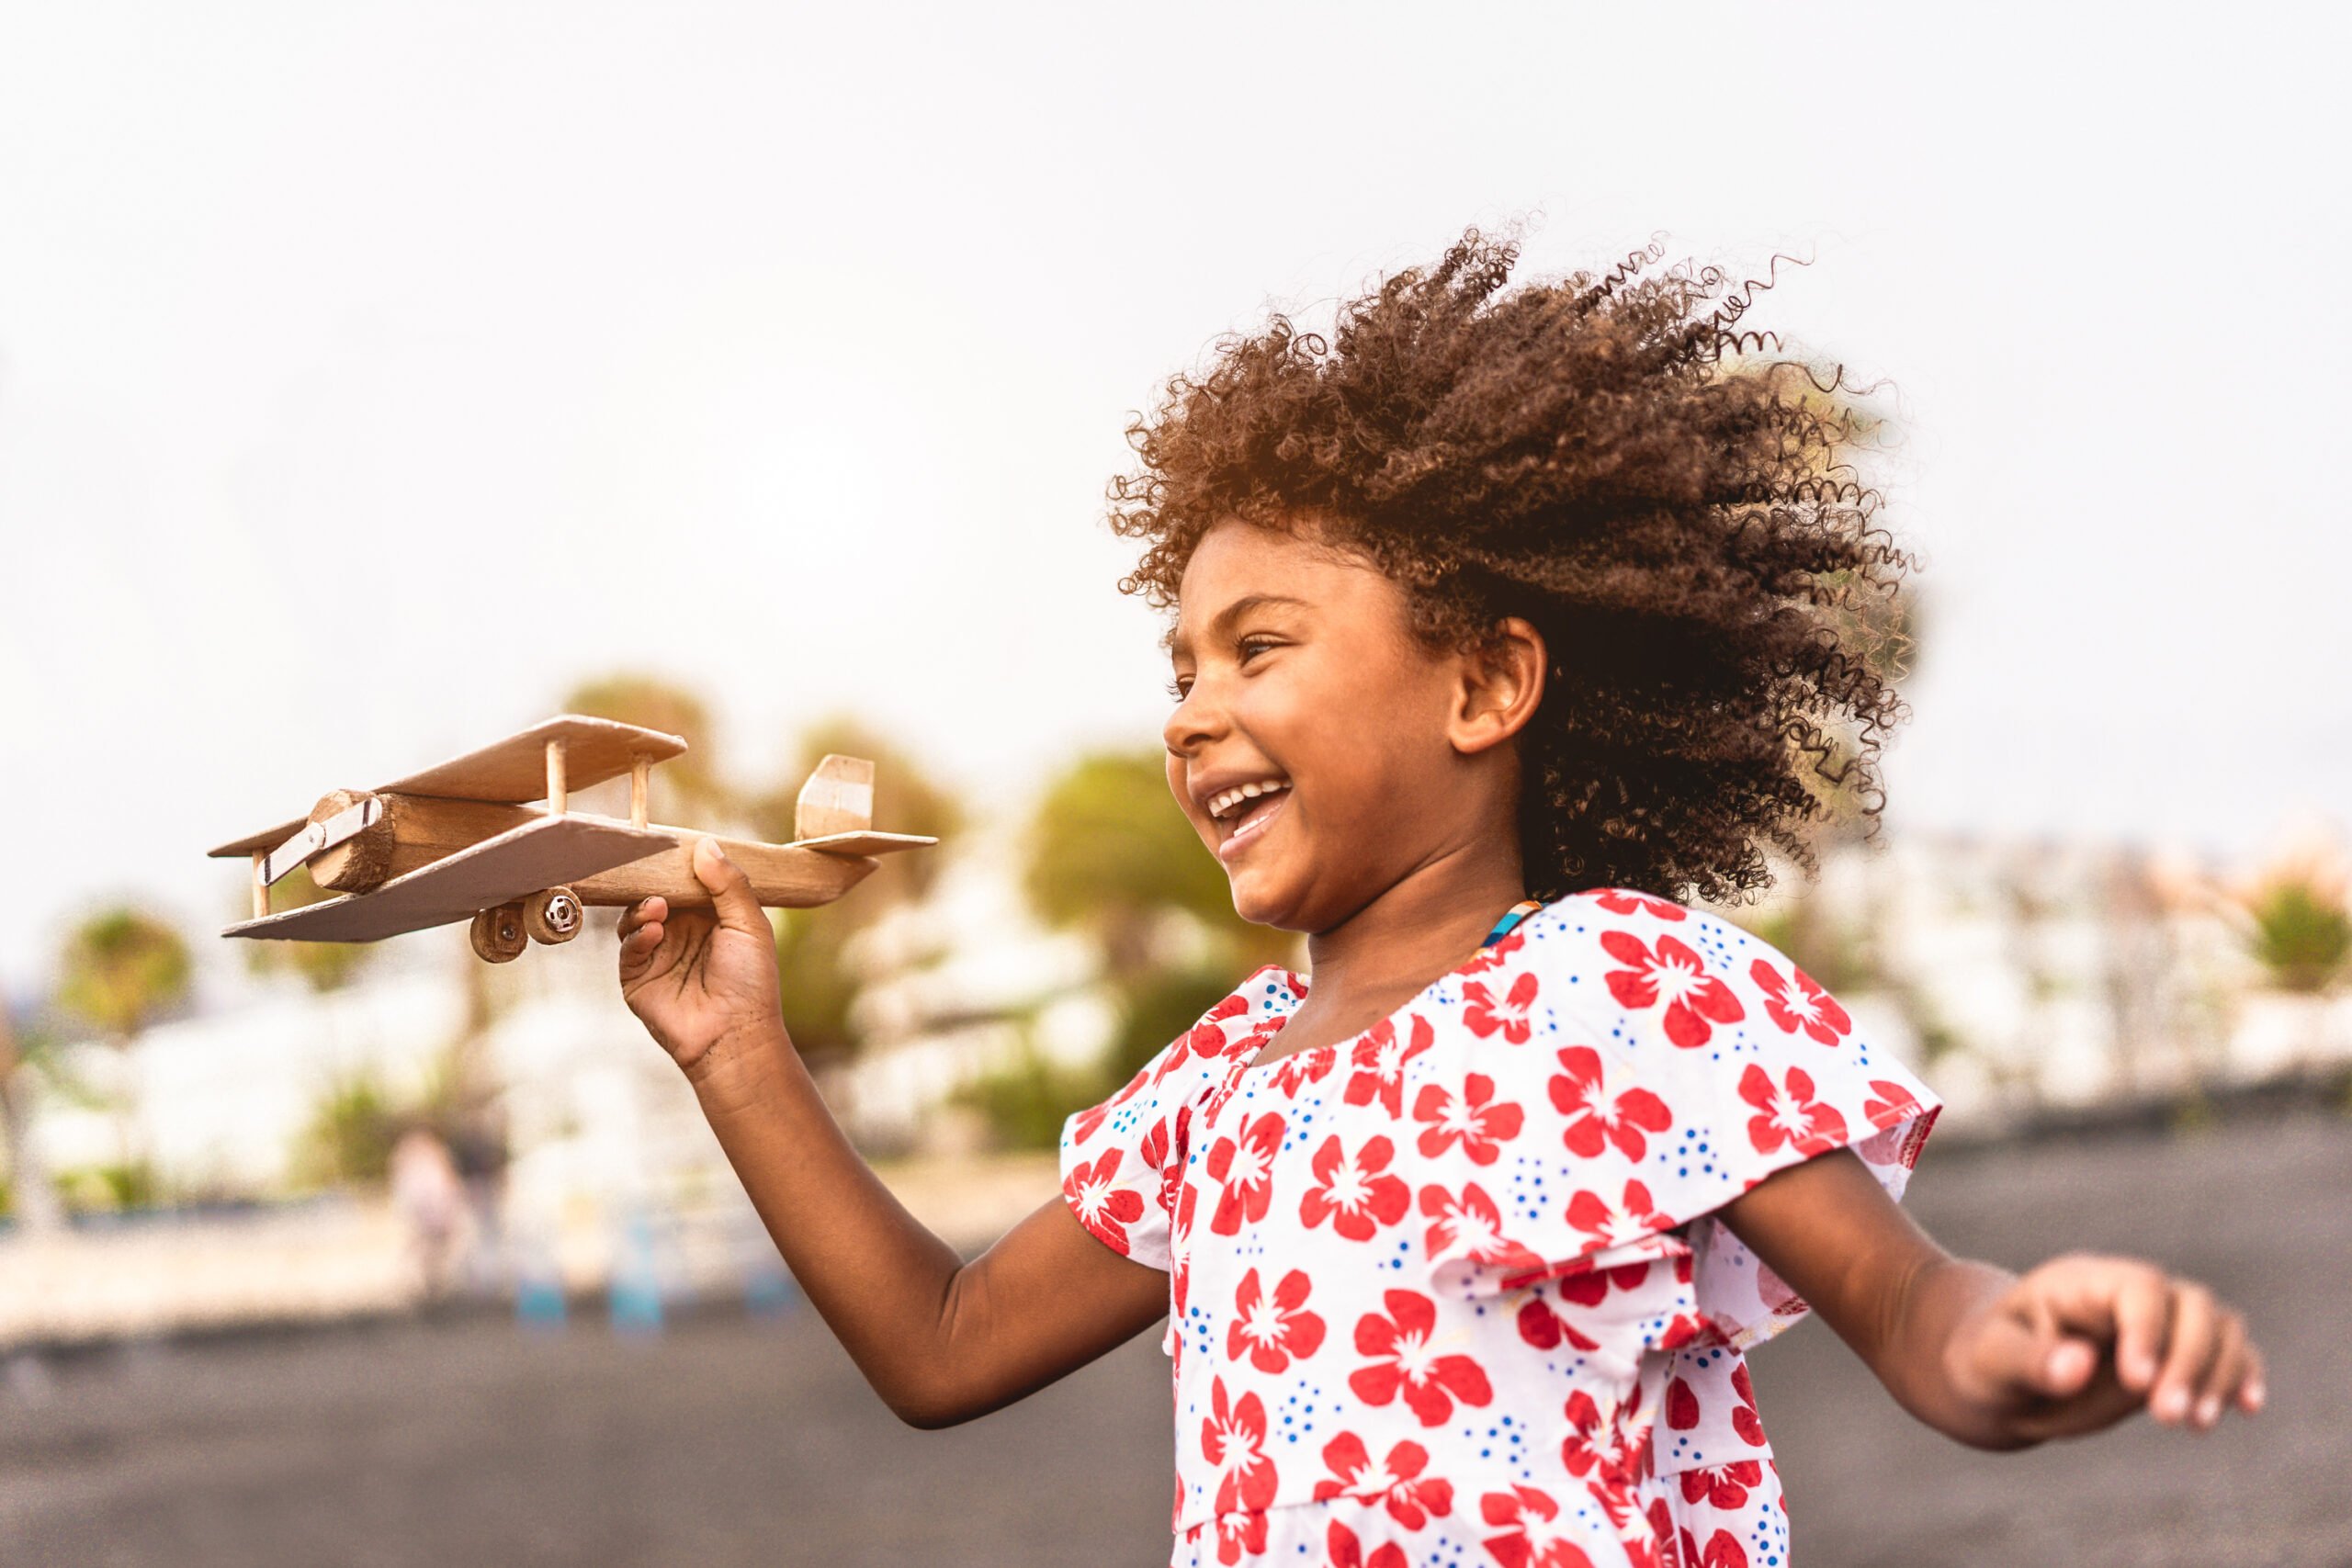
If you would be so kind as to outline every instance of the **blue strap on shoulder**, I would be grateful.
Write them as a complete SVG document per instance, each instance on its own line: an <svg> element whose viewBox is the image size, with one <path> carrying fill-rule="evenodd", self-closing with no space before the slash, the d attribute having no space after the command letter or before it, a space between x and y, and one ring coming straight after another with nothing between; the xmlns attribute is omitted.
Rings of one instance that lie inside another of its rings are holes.
<svg viewBox="0 0 2352 1568"><path fill-rule="evenodd" d="M1499 919L1482 942L1481 948L1490 947L1502 939L1526 917L1543 908L1544 905L1539 901L1529 899L1516 904Z"/></svg>

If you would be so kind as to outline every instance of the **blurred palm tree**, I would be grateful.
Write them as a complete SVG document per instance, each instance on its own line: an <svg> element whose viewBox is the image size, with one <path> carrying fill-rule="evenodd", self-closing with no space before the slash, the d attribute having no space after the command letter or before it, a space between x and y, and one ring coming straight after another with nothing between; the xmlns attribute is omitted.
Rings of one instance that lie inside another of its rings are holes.
<svg viewBox="0 0 2352 1568"><path fill-rule="evenodd" d="M190 951L177 930L163 919L128 905L103 909L84 919L70 932L60 961L59 1005L99 1029L109 1045L125 1060L143 1029L187 997L191 975ZM128 1193L143 1187L142 1162L135 1157L130 1105L125 1101L117 1104L121 1191Z"/></svg>

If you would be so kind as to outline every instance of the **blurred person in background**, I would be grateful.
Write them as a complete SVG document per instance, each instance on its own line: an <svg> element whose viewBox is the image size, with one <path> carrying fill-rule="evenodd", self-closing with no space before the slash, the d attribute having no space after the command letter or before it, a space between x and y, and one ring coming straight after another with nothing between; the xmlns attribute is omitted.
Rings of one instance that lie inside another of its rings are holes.
<svg viewBox="0 0 2352 1568"><path fill-rule="evenodd" d="M1734 330L1751 302L1713 267L1648 272L1655 246L1610 272L1508 288L1515 248L1477 235L1344 306L1329 342L1282 320L1226 342L1130 430L1140 467L1112 485L1112 525L1146 547L1125 589L1173 612L1168 783L1250 921L1308 935L1309 975L1261 968L1063 1134L1064 1192L969 1264L916 1222L860 1160L824 1107L784 1027L772 931L741 875L707 840L694 855L711 908L639 903L620 924L623 995L684 1072L796 1278L890 1409L926 1428L966 1421L1041 1388L1166 1317L1178 1422L1173 1562L1374 1563L1786 1565L1788 1520L1744 1352L1817 1310L1906 1411L1962 1444L1999 1450L2105 1428L2137 1411L2194 1431L2264 1403L2262 1363L2237 1314L2201 1286L2140 1259L2066 1255L2019 1275L1947 1254L1896 1205L1941 1102L1784 953L1695 907L1762 889L1776 853L1808 863L1804 829L1843 808L1875 816L1878 744L1902 711L1875 641L1907 561L1871 520L1878 497L1850 479L1859 420L1802 362L1752 360L1773 337Z"/></svg>
<svg viewBox="0 0 2352 1568"><path fill-rule="evenodd" d="M452 1283L466 1227L466 1190L449 1147L432 1128L417 1122L401 1133L390 1152L388 1181L393 1207L402 1224L407 1255L419 1301L430 1307L445 1299Z"/></svg>

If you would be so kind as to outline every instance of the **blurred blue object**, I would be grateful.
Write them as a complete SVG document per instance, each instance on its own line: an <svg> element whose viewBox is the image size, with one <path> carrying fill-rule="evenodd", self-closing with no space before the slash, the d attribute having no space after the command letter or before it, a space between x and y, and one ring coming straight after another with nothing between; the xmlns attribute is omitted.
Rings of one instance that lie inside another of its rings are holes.
<svg viewBox="0 0 2352 1568"><path fill-rule="evenodd" d="M544 1234L535 1230L517 1233L514 1239L514 1261L516 1279L515 1312L518 1324L535 1330L560 1330L566 1325L567 1303L560 1268L551 1243Z"/></svg>
<svg viewBox="0 0 2352 1568"><path fill-rule="evenodd" d="M624 1224L622 1244L617 1252L610 1285L611 1326L618 1333L649 1335L660 1332L662 1322L662 1288L657 1251L656 1227L650 1214L642 1208L632 1212Z"/></svg>

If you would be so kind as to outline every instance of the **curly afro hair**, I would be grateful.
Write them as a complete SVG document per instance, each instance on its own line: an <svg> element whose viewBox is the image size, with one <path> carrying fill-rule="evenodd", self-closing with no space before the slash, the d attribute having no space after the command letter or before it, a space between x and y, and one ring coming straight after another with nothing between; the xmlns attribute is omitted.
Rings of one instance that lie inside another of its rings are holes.
<svg viewBox="0 0 2352 1568"><path fill-rule="evenodd" d="M1147 547L1121 589L1166 610L1203 534L1226 518L1315 536L1365 558L1407 589L1416 632L1432 648L1476 648L1506 616L1524 617L1544 635L1551 659L1544 701L1521 738L1521 848L1530 893L1547 899L1582 887L1619 886L1673 898L1736 901L1770 885L1774 850L1810 870L1816 824L1834 818L1876 828L1879 744L1905 711L1894 693L1900 580L1912 562L1871 520L1883 496L1855 481L1848 458L1877 424L1845 397L1842 367L1824 384L1799 360L1755 361L1778 336L1735 330L1764 279L1729 289L1719 267L1651 269L1665 253L1656 239L1609 271L1506 288L1519 248L1471 230L1432 267L1404 270L1341 307L1329 341L1275 314L1261 332L1221 339L1204 371L1177 375L1127 432L1139 463L1109 486L1111 527Z"/></svg>

